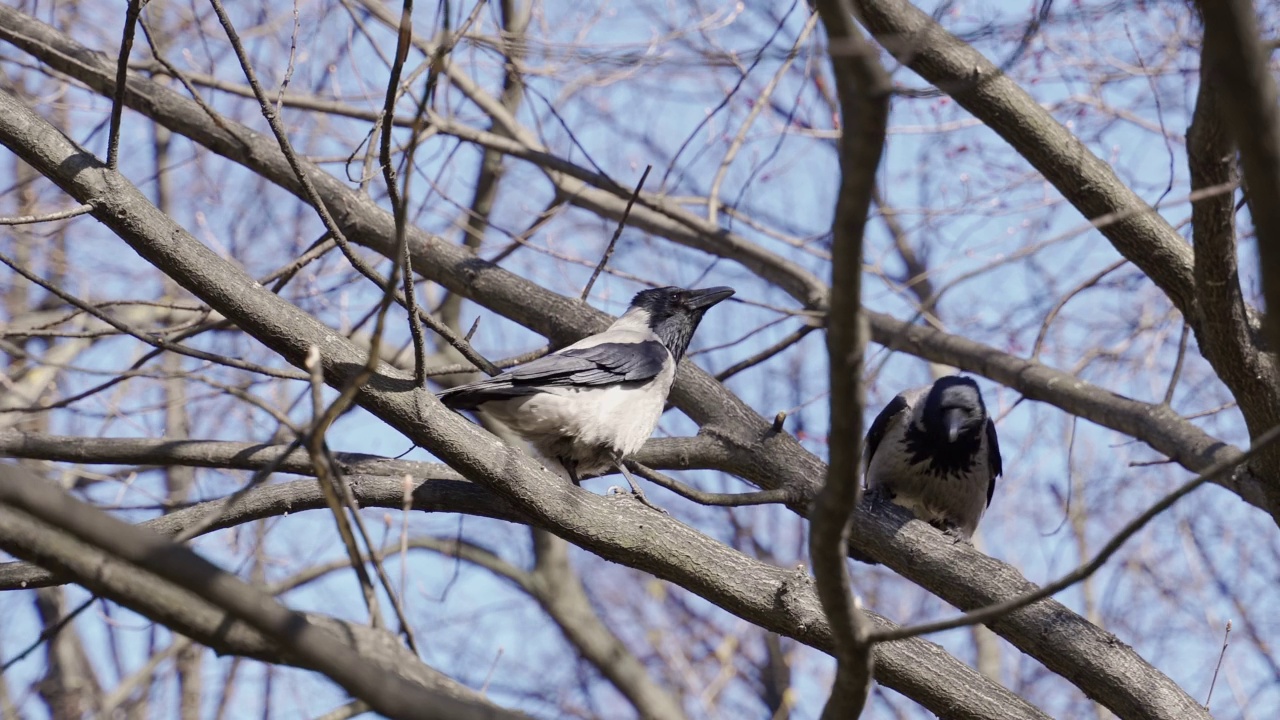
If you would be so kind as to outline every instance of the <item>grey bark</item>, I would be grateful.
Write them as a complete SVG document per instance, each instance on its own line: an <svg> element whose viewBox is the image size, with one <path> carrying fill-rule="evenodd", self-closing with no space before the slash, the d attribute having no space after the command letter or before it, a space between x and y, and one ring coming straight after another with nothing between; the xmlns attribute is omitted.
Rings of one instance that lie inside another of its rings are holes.
<svg viewBox="0 0 1280 720"><path fill-rule="evenodd" d="M1216 0L1198 3L1204 19L1205 30L1201 78L1211 86L1211 100L1221 103L1221 118L1239 148L1251 218L1255 225L1263 289L1269 311L1264 321L1270 350L1280 349L1280 236L1280 110L1276 84L1269 62L1270 51L1262 46L1253 2L1249 0ZM1280 423L1280 376L1274 354L1261 354L1251 342L1247 347L1255 352L1243 364L1218 370L1233 391L1254 438ZM1264 488L1271 502L1272 514L1280 524L1280 449L1272 449L1256 463L1267 472ZM1210 123L1213 107L1202 112L1198 101L1196 117ZM1231 325L1236 331L1236 343L1251 340L1253 336L1241 337L1237 321ZM1207 319L1224 321L1236 320L1232 315L1223 313ZM1205 141L1211 150L1219 150L1223 141ZM1230 283L1220 292L1231 292Z"/></svg>

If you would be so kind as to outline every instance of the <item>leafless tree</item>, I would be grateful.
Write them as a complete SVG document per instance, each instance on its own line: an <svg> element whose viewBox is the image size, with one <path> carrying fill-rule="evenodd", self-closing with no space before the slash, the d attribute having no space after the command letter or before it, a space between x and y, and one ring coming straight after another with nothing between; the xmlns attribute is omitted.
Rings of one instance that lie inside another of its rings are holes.
<svg viewBox="0 0 1280 720"><path fill-rule="evenodd" d="M906 0L709 4L481 2L419 6L361 0L255 5L15 1L0 7L0 186L0 456L0 643L2 717L151 717L728 718L917 717L1271 718L1280 710L1274 583L1280 576L1280 326L1264 309L1280 301L1279 8L1246 2L912 3ZM644 286L734 285L739 294L708 317L681 369L659 432L634 461L666 515L608 490L610 478L570 488L494 427L445 410L432 391L524 361L600 329ZM954 371L979 377L1000 432L1006 471L974 545L955 542L902 510L858 502L863 422L899 391Z"/></svg>

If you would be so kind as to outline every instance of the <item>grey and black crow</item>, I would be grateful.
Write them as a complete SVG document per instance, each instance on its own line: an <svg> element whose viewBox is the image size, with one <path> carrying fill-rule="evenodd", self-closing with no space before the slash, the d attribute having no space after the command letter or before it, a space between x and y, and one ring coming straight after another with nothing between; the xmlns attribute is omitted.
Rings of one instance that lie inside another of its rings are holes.
<svg viewBox="0 0 1280 720"><path fill-rule="evenodd" d="M972 536L993 495L997 478L1003 471L995 424L989 418L978 386L972 378L948 375L928 386L900 393L877 415L867 435L865 449L866 484L869 492L881 494L942 530L959 534L966 540Z"/></svg>
<svg viewBox="0 0 1280 720"><path fill-rule="evenodd" d="M732 288L688 289L665 287L641 291L634 297L628 310L605 331L585 338L565 348L485 380L452 388L439 395L446 406L456 410L478 410L491 416L530 444L538 454L559 464L575 485L587 474L617 469L625 476L638 498L648 502L622 461L639 450L656 428L675 376L675 370L706 310L735 294Z"/></svg>

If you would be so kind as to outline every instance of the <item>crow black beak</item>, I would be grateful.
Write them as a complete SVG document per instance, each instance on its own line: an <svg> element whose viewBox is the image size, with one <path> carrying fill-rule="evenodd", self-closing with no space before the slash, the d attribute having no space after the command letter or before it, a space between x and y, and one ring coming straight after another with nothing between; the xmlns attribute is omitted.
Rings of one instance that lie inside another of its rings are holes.
<svg viewBox="0 0 1280 720"><path fill-rule="evenodd" d="M722 286L695 290L689 290L686 302L686 307L694 311L703 311L735 294L735 290L731 288Z"/></svg>
<svg viewBox="0 0 1280 720"><path fill-rule="evenodd" d="M956 408L950 408L943 411L943 416L944 422L947 432L949 442L954 443L958 438L967 418L967 414L964 410Z"/></svg>

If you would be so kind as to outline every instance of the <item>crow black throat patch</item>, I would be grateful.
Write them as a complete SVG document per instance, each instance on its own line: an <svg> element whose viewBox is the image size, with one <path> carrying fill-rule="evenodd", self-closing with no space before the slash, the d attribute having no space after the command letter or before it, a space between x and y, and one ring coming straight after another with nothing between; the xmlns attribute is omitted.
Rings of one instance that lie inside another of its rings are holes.
<svg viewBox="0 0 1280 720"><path fill-rule="evenodd" d="M955 444L930 437L927 432L918 428L914 424L908 423L904 433L904 444L913 465L927 464L926 471L938 477L959 476L969 472L973 467L980 445L980 440L961 437Z"/></svg>

